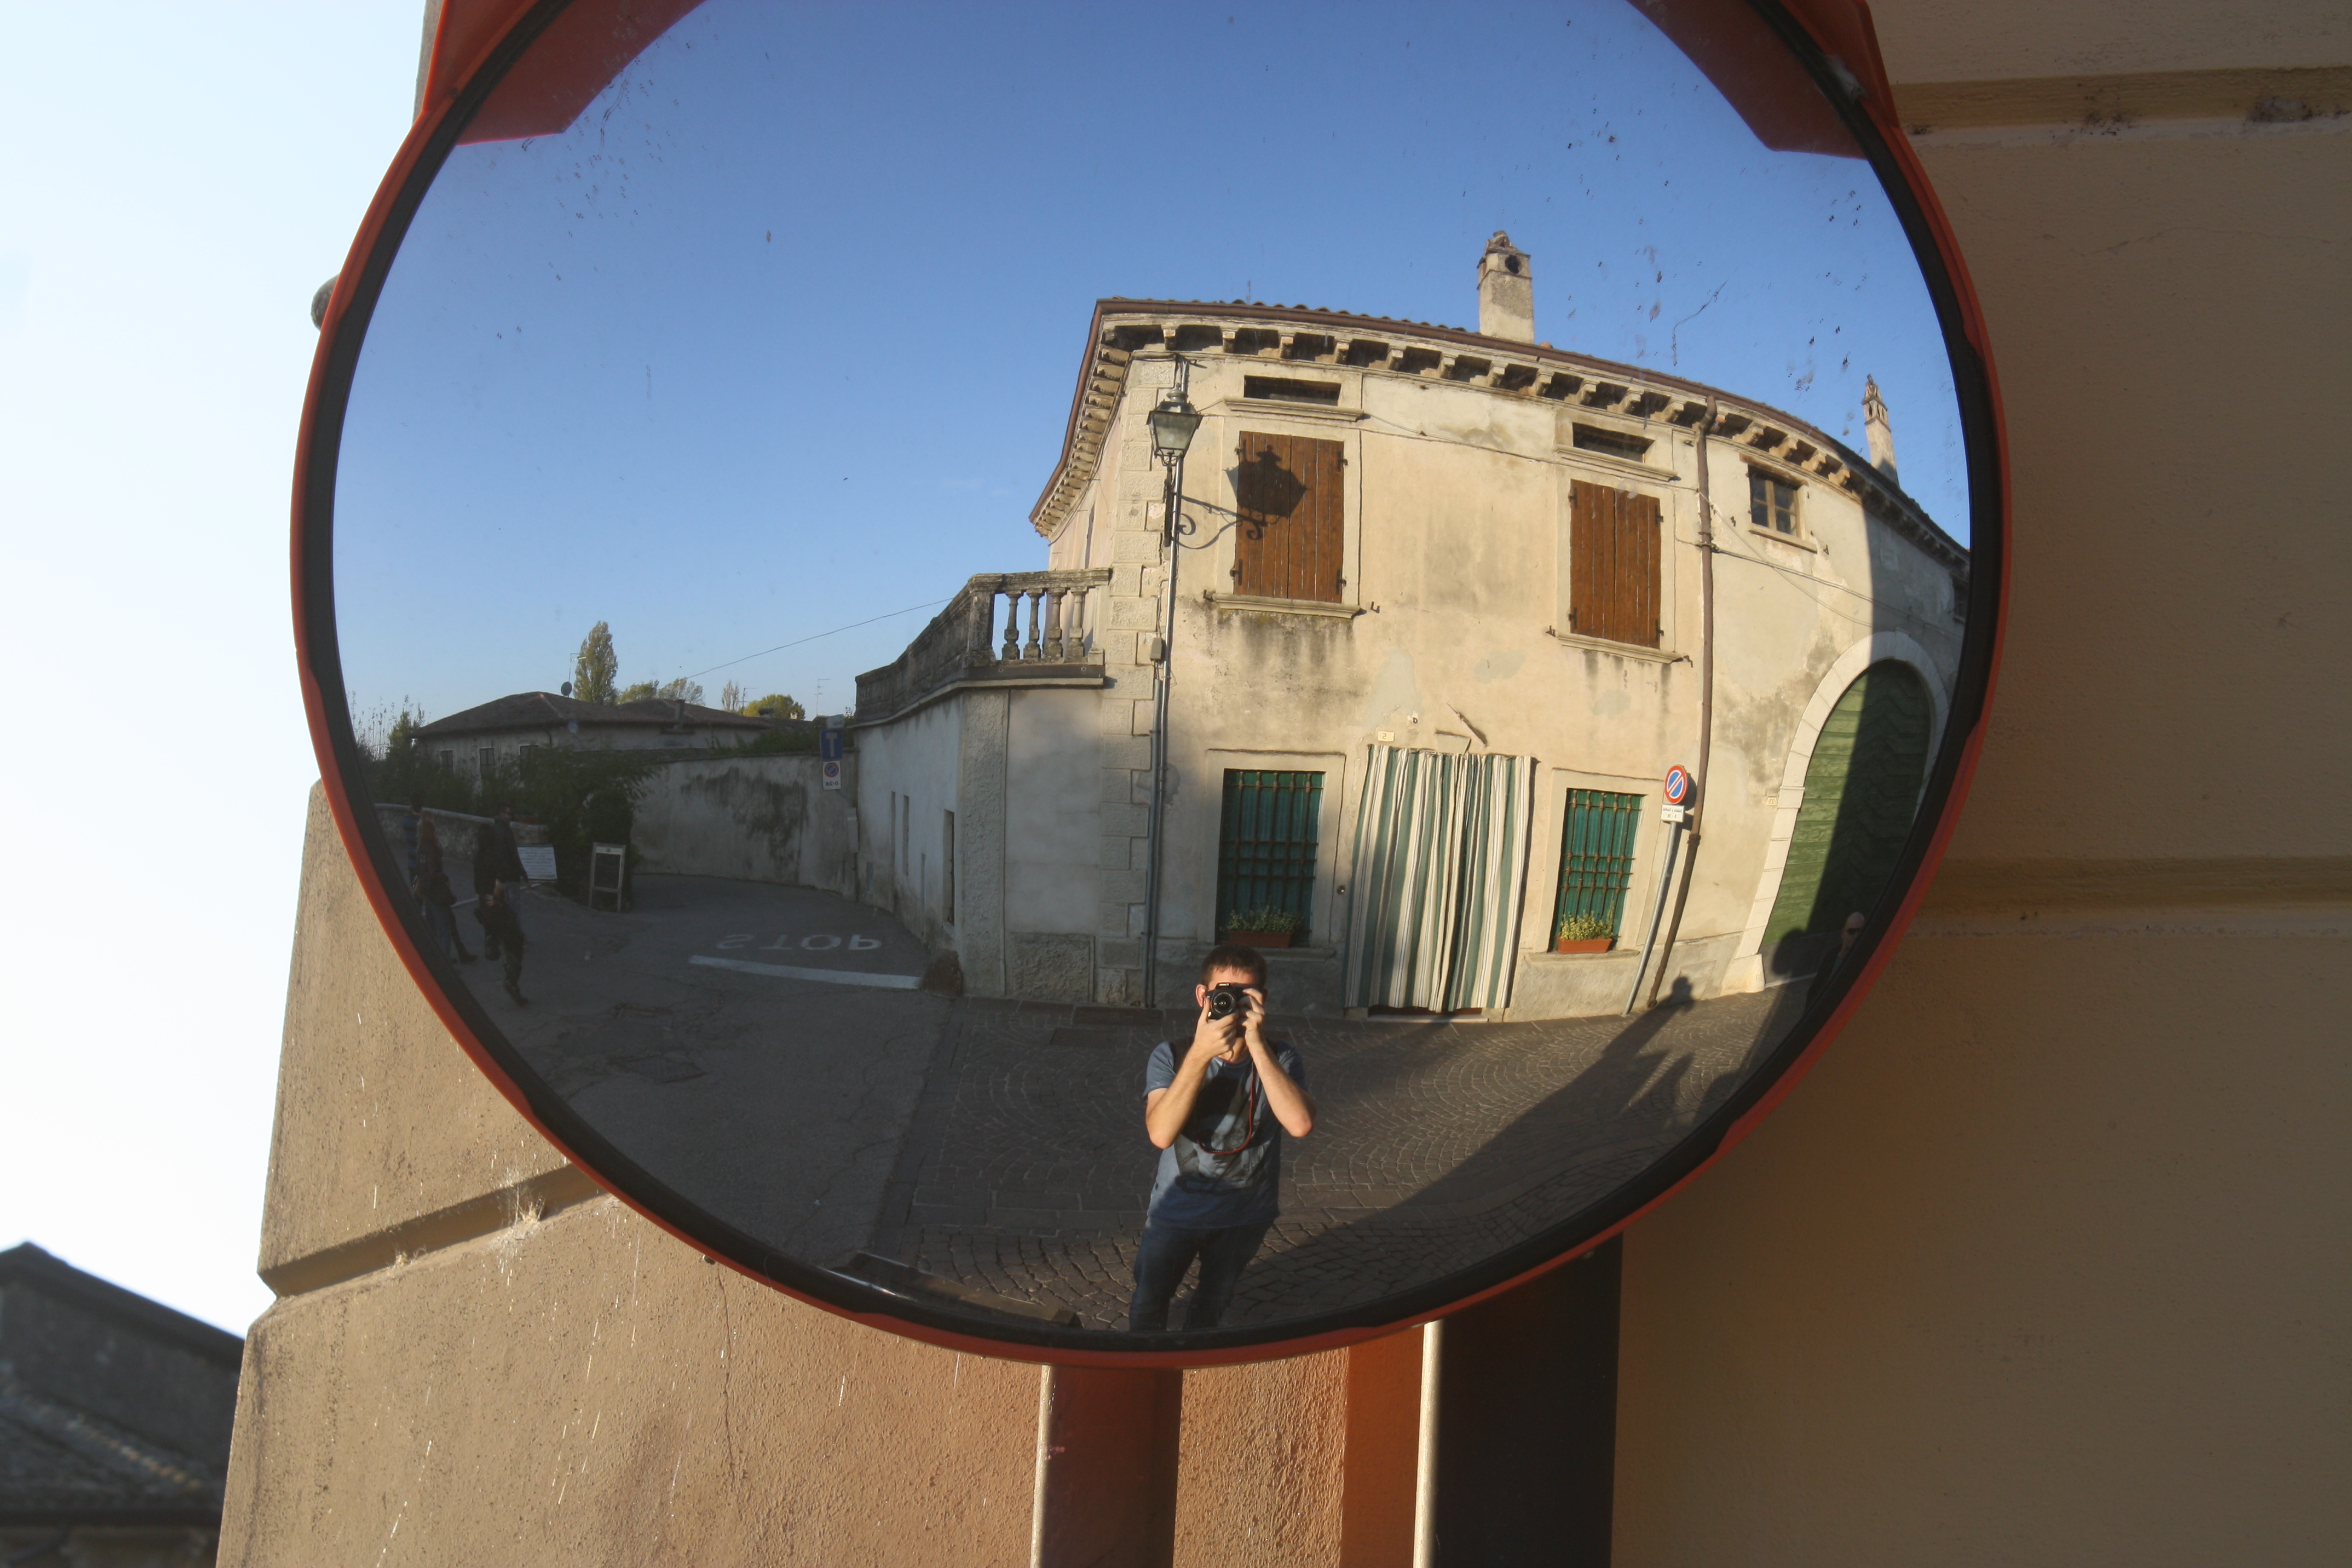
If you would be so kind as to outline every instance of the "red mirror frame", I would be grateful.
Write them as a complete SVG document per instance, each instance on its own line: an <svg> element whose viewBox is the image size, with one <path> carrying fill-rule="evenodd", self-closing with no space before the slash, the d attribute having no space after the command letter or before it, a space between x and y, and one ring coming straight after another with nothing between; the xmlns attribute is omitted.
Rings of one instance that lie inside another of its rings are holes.
<svg viewBox="0 0 2352 1568"><path fill-rule="evenodd" d="M1859 142L1910 237L1946 334L1966 434L1972 514L1969 621L1943 750L1929 775L1906 863L1911 875L1898 909L1862 940L1865 952L1831 1014L1810 1037L1784 1043L1719 1111L1642 1176L1598 1206L1463 1275L1307 1323L1303 1334L1221 1331L1213 1347L1141 1351L1104 1345L1100 1332L1045 1329L982 1335L963 1318L856 1286L774 1254L666 1191L562 1109L521 1086L438 986L377 863L346 772L354 760L334 653L331 536L336 446L361 339L399 235L429 183L418 171L437 165L499 79L530 43L566 16L614 6L602 34L581 28L556 58L499 106L501 113L569 118L697 0L445 0L415 121L373 198L328 300L305 401L294 473L291 558L297 656L309 721L333 818L370 902L394 948L459 1046L520 1114L600 1186L683 1243L793 1298L875 1328L963 1352L1066 1365L1190 1367L1276 1359L1362 1342L1455 1312L1550 1270L1622 1232L1743 1140L1793 1089L1853 1015L1920 905L1953 830L1984 740L2005 621L2010 504L2005 435L1983 318L1950 227L1898 122L1866 5L1860 0L1673 0L1643 7L1761 131L1771 110L1743 93L1739 59L1694 47L1711 14L1728 5L1762 19L1810 71Z"/></svg>

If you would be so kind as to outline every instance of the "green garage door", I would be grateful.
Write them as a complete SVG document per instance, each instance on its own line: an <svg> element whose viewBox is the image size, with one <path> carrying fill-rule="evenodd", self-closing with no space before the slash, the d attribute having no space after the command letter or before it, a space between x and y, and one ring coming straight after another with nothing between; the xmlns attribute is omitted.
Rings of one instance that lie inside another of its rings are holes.
<svg viewBox="0 0 2352 1568"><path fill-rule="evenodd" d="M1814 746L1784 874L1763 939L1776 973L1801 973L1811 968L1850 912L1871 910L1886 886L1913 821L1925 773L1931 713L1929 695L1918 674L1907 665L1890 661L1870 667L1843 692Z"/></svg>

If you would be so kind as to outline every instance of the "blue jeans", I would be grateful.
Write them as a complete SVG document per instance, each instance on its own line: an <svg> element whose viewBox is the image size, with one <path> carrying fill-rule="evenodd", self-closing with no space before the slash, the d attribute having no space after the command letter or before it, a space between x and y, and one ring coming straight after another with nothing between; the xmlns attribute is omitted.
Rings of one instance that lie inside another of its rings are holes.
<svg viewBox="0 0 2352 1568"><path fill-rule="evenodd" d="M1183 1227L1148 1219L1138 1252L1129 1326L1132 1332L1166 1331L1171 1303L1189 1267L1197 1256L1201 1268L1183 1325L1188 1331L1217 1327L1242 1274L1270 1228L1271 1222L1216 1228Z"/></svg>

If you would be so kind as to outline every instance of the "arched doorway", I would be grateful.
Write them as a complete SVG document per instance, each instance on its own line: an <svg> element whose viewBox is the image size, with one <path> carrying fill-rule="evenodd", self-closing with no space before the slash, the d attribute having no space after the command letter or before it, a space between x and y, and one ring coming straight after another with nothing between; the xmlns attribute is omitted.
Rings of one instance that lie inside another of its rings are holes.
<svg viewBox="0 0 2352 1568"><path fill-rule="evenodd" d="M1770 973L1786 976L1811 972L1825 954L1849 912L1871 910L1888 884L1912 824L1924 778L1934 713L1931 695L1918 673L1905 662L1888 660L1871 665L1844 689L1824 722L1807 766L1802 796L1775 902L1762 937Z"/></svg>

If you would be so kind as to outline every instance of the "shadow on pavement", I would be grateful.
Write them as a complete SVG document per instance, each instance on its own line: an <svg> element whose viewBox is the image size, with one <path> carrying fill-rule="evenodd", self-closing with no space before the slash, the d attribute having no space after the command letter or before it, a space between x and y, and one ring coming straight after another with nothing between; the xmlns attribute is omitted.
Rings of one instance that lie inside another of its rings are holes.
<svg viewBox="0 0 2352 1568"><path fill-rule="evenodd" d="M1303 1053L1320 1111L1315 1135L1286 1144L1282 1218L1244 1279L1228 1323L1261 1323L1373 1300L1458 1270L1562 1221L1643 1170L1728 1093L1801 1011L1802 999L1783 989L1758 995L1666 1004L1641 1016L1473 1025L1277 1020ZM1010 1297L1067 1307L1093 1328L1123 1327L1133 1256L1157 1158L1141 1130L1142 1066L1161 1030L1074 1028L1069 1006L962 1002L944 1034L869 1250Z"/></svg>

